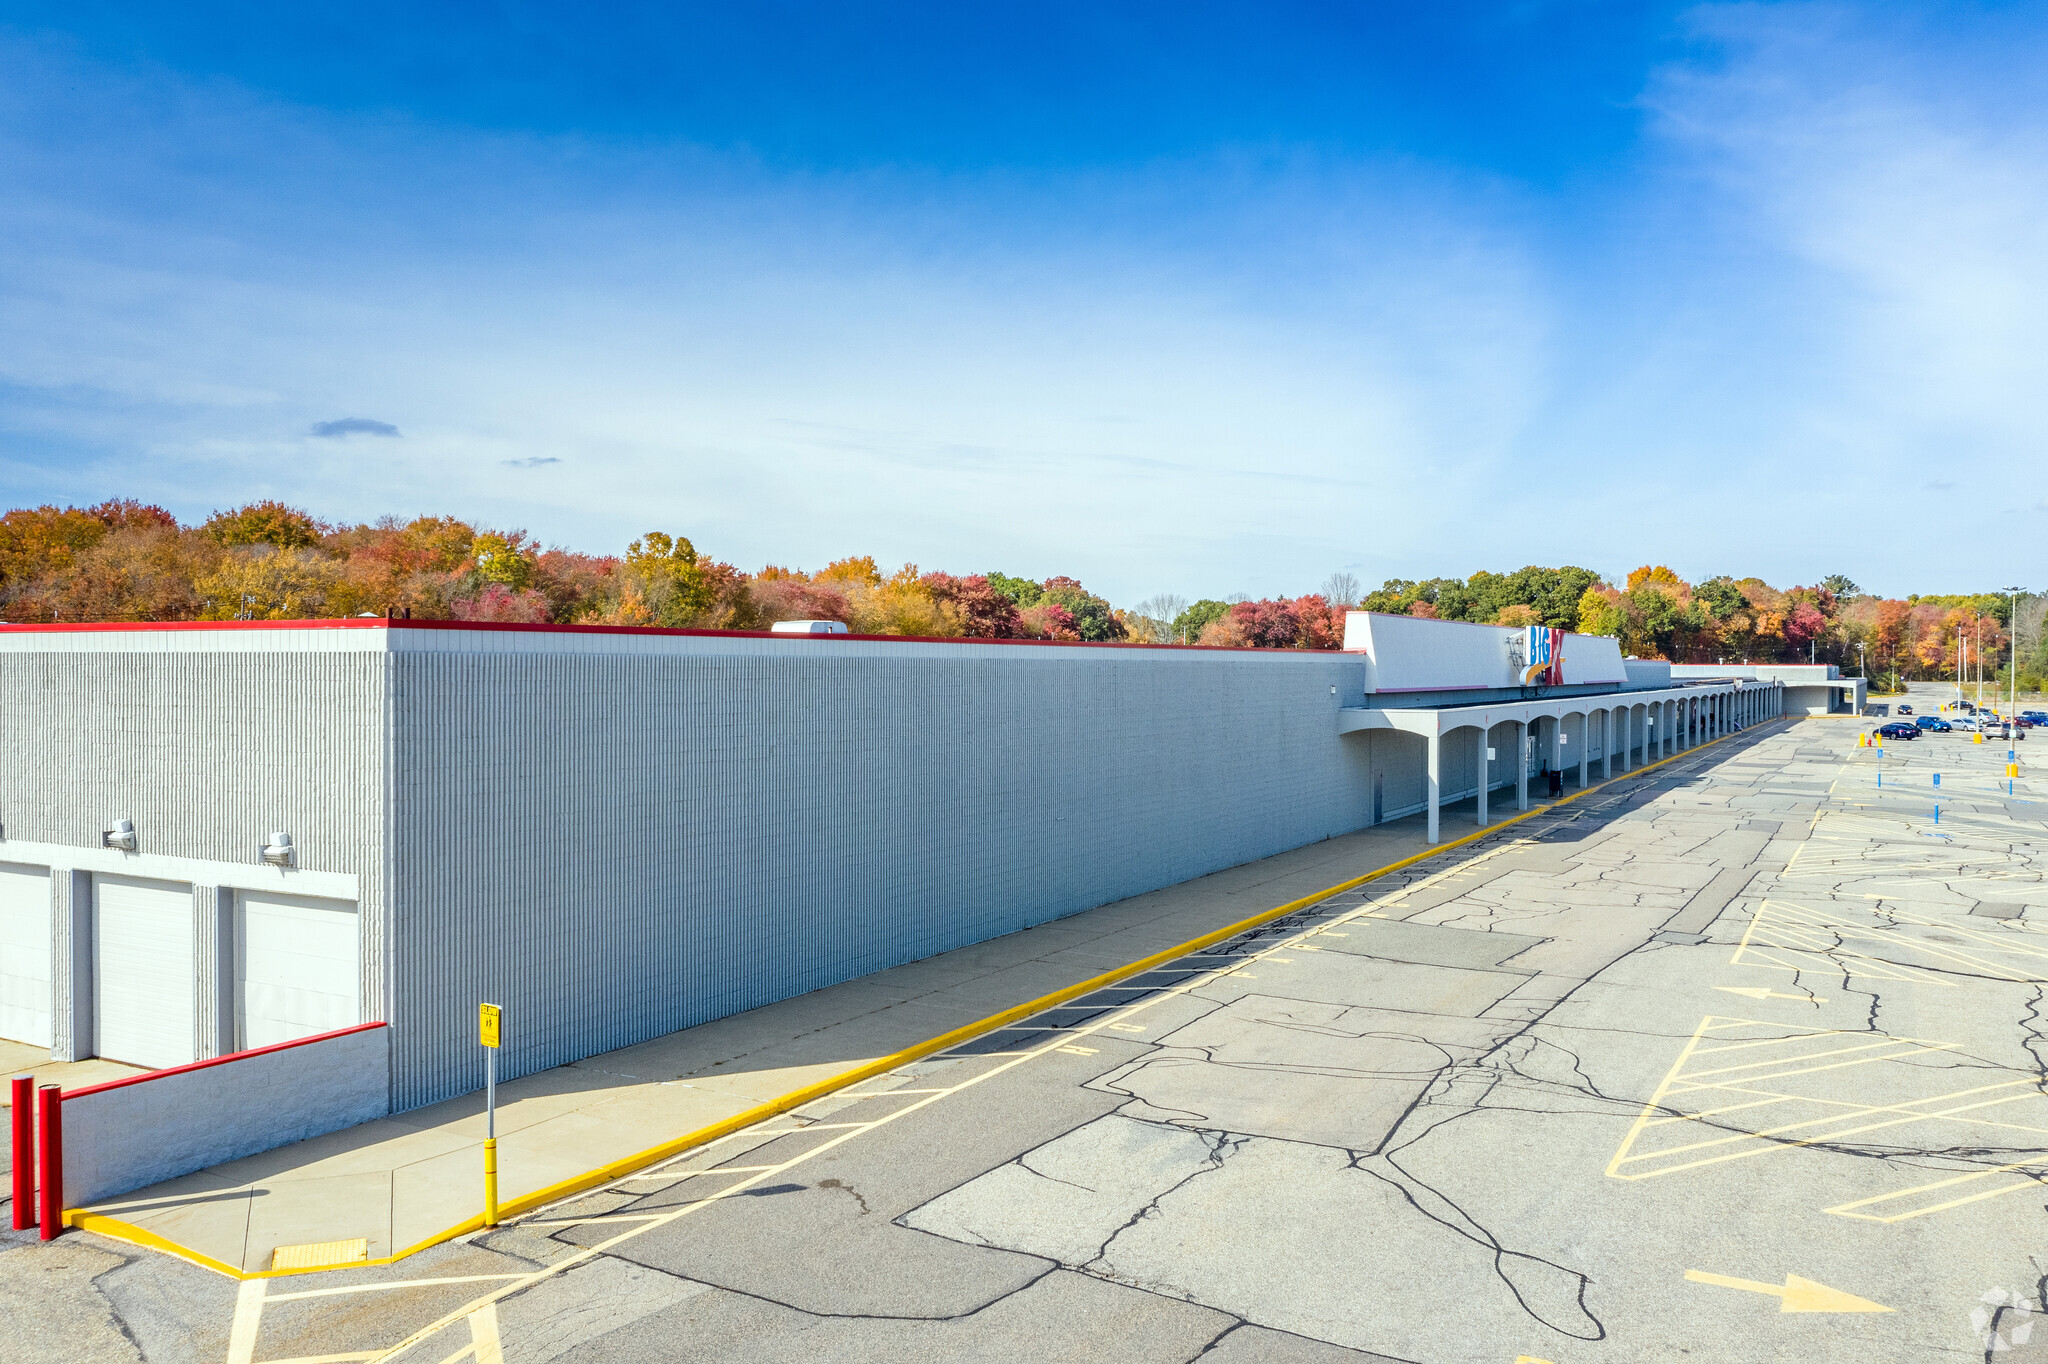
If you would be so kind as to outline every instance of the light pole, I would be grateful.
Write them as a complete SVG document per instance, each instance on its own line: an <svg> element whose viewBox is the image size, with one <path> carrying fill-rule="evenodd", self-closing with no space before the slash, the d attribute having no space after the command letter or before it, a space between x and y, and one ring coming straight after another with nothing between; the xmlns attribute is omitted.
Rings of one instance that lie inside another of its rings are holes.
<svg viewBox="0 0 2048 1364"><path fill-rule="evenodd" d="M2003 589L2009 593L2011 601L2009 621L2008 661L2011 701L2007 719L2009 723L2017 718L2017 675L2018 641L2017 596L2022 589L2016 586Z"/></svg>

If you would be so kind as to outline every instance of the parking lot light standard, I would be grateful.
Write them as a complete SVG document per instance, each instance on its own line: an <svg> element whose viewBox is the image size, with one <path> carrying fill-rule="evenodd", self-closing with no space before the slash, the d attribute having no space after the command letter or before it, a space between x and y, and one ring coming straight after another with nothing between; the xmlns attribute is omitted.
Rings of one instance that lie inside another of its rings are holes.
<svg viewBox="0 0 2048 1364"><path fill-rule="evenodd" d="M2011 708L2008 713L2008 719L2017 720L2017 683L2018 635L2017 597L2022 588L2015 586L2004 589L2010 594L2011 604L2008 629L2008 667L2010 682Z"/></svg>

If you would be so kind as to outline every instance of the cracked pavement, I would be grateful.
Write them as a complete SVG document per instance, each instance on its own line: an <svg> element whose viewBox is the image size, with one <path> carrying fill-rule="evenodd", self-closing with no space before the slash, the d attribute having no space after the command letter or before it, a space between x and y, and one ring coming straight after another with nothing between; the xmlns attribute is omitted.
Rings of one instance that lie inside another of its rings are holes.
<svg viewBox="0 0 2048 1364"><path fill-rule="evenodd" d="M455 1323L396 1357L439 1362L473 1336L510 1361L754 1360L1281 1361L2048 1361L2048 1327L2039 1332L2048 1203L2048 900L2040 852L2048 793L2004 792L2001 748L1942 734L1877 752L1856 748L1853 721L1775 722L1628 777L1247 935L506 1228L380 1269L279 1280L239 1363L381 1353L439 1318ZM0 1334L61 1332L76 1359L227 1359L237 1286L197 1269L88 1236L0 1258ZM381 1291L294 1299L291 1292L352 1284ZM484 1309L487 1275L523 1275Z"/></svg>

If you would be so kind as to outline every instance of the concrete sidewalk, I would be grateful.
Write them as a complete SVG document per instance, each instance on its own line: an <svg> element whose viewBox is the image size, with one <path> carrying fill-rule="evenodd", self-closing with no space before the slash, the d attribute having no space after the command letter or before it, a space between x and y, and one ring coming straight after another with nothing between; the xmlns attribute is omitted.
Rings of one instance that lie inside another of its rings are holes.
<svg viewBox="0 0 2048 1364"><path fill-rule="evenodd" d="M1297 899L1428 851L1420 815L1367 829L503 1084L499 1089L498 1125L502 1202L509 1202L637 1154L937 1036ZM276 1248L362 1240L367 1260L385 1259L443 1239L479 1214L482 1204L483 1097L479 1092L157 1184L88 1209L220 1266L244 1273L269 1271ZM1443 810L1446 842L1477 830L1468 801Z"/></svg>
<svg viewBox="0 0 2048 1364"><path fill-rule="evenodd" d="M144 1072L146 1068L98 1058L74 1062L58 1062L49 1060L49 1048L0 1039L0 1072L10 1079L25 1075L32 1077L37 1084L58 1084L68 1089L81 1088ZM8 1106L8 1089L0 1089L0 1109Z"/></svg>
<svg viewBox="0 0 2048 1364"><path fill-rule="evenodd" d="M24 1075L32 1078L36 1085L57 1084L67 1089L77 1089L144 1072L146 1068L95 1058L74 1062L58 1062L49 1060L49 1048L0 1038L0 1071L9 1080ZM12 1141L0 1140L0 1176L12 1171ZM11 1121L11 1084L0 1085L0 1111L8 1112Z"/></svg>

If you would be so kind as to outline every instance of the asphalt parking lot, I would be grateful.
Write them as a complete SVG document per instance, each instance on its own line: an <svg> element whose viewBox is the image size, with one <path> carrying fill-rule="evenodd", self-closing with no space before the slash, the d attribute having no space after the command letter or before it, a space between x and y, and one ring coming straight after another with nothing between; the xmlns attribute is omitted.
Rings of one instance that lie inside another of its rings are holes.
<svg viewBox="0 0 2048 1364"><path fill-rule="evenodd" d="M2048 896L2039 855L2048 785L2003 786L2004 749L1954 734L1859 750L1856 721L1773 722L1630 777L1216 948L485 1235L382 1269L237 1283L161 1256L84 1235L0 1253L0 1327L67 1360L631 1360L1604 1361L2048 1360L2048 1327L2038 1331L2048 1170Z"/></svg>

